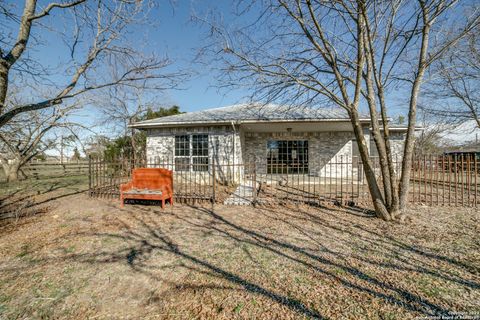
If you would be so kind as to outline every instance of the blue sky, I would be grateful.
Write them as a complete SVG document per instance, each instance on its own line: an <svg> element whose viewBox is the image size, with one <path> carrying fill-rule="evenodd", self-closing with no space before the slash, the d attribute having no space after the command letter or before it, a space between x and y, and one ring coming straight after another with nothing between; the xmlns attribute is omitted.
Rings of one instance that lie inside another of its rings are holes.
<svg viewBox="0 0 480 320"><path fill-rule="evenodd" d="M165 105L178 104L184 112L231 104L241 101L247 92L239 90L232 90L220 92L215 88L216 80L214 74L202 66L192 63L198 50L205 42L207 29L192 21L193 14L201 15L212 9L218 10L228 19L233 7L231 1L199 0L174 0L170 1L157 1L157 6L153 8L149 18L155 23L152 27L138 29L135 35L128 39L147 52L154 52L160 56L167 56L174 62L168 70L187 70L193 72L187 81L181 84L182 90L171 90L163 93L162 101L159 101L159 105ZM47 65L59 69L59 75L53 79L57 81L68 80L60 75L63 66L58 66L69 57L69 52L54 31L49 31L39 36L44 47L26 51L36 60L41 61L42 65ZM57 9L52 11L51 15L41 20L43 24L54 30L68 25L68 17L60 15L60 11ZM11 32L11 36L15 37L18 30L18 24L9 22L8 29L2 28L0 32L6 33ZM13 7L15 12L20 15L24 5L23 1L5 1ZM40 0L37 11L46 6L51 0ZM34 26L33 32L42 30ZM65 20L59 21L59 17Z"/></svg>
<svg viewBox="0 0 480 320"><path fill-rule="evenodd" d="M158 100L158 106L179 105L183 111L194 111L214 107L219 107L245 101L250 93L247 89L236 89L220 90L216 87L219 75L206 66L194 62L197 51L209 41L207 37L208 29L206 25L192 21L192 16L203 16L212 10L221 15L224 22L228 24L240 24L244 25L250 23L249 16L238 17L234 13L237 4L235 0L159 0L149 16L156 25L137 29L128 39L142 51L153 52L161 56L166 55L174 62L168 70L187 70L193 72L188 80L181 84L181 90L171 90L163 92ZM58 69L59 75L54 79L64 83L68 80L60 75L66 68L61 64L70 56L67 48L54 32L50 31L41 35L43 47L29 52L34 59L38 59L43 65L48 64ZM52 12L50 16L42 19L42 23L53 29L68 27L68 16L64 15L62 20L58 20L63 14L57 9ZM23 9L23 1L15 1L11 0L6 2L14 5L19 15ZM38 11L52 1L48 0L39 0ZM12 34L16 35L18 25L12 24ZM398 108L393 108L397 114Z"/></svg>
<svg viewBox="0 0 480 320"><path fill-rule="evenodd" d="M179 0L170 5L164 1L153 15L159 19L159 30L150 30L148 36L159 52L166 52L174 62L173 66L182 69L192 68L195 72L188 82L182 84L183 90L173 90L165 93L167 103L176 103L185 111L193 111L213 107L218 107L236 103L241 101L249 92L240 90L219 91L216 87L216 76L204 66L197 65L193 62L198 49L203 46L206 40L206 28L191 20L193 15L201 15L212 9L221 11L226 19L232 18L232 3L228 1Z"/></svg>
<svg viewBox="0 0 480 320"><path fill-rule="evenodd" d="M154 26L138 28L128 39L136 45L139 50L168 56L173 62L168 70L189 70L192 74L188 80L181 84L182 90L169 90L160 94L156 104L160 106L179 105L182 111L190 112L215 107L220 107L245 101L250 92L246 89L236 89L220 90L216 87L219 75L211 70L209 66L193 63L198 49L208 44L208 27L192 20L192 15L203 16L212 10L221 15L224 22L228 24L243 24L248 23L249 16L240 18L234 14L236 0L158 0L157 5L152 12L150 18L155 22ZM30 51L31 57L57 68L62 73L65 68L62 64L63 59L68 59L69 53L65 45L60 42L53 30L41 36L44 46L38 50ZM392 117L405 112L405 106L404 95L400 92L392 92L389 96ZM58 9L41 22L53 29L68 26L68 18L58 21L59 14ZM88 125L93 124L97 116L91 112L95 109L86 108L77 119ZM19 15L23 9L23 1L9 0L5 1L15 6L15 10ZM39 0L39 9L44 7L52 0ZM19 26L12 23L10 32L15 36ZM55 80L65 83L65 79L59 74ZM94 129L103 134L108 134L108 129ZM31 99L39 101L38 95L32 94Z"/></svg>
<svg viewBox="0 0 480 320"><path fill-rule="evenodd" d="M248 18L239 18L233 14L236 2L232 0L176 0L168 1L157 1L158 6L154 8L151 14L151 19L155 22L155 26L138 29L129 39L141 49L147 52L152 51L159 55L166 55L174 62L169 70L179 70L186 69L193 72L188 80L181 84L182 90L171 90L161 93L157 102L158 106L179 105L183 111L189 112L214 107L219 107L245 101L250 92L246 89L237 89L221 90L217 89L219 75L214 72L207 66L193 63L198 49L207 43L208 28L203 24L192 22L192 15L202 16L212 10L222 15L223 20L229 23L241 23L245 24ZM45 40L45 46L34 52L32 57L54 66L60 64L59 70L63 71L61 63L69 54L66 47L60 42L55 34L51 32L42 36ZM58 9L41 22L52 27L62 27L69 22L57 21L59 14ZM10 3L15 4L18 14L23 10L23 1L15 1L11 0ZM85 123L89 123L94 117L86 110L83 117ZM39 0L39 10L45 6L50 0ZM401 101L394 108L394 113L399 113ZM12 25L12 31L15 35L17 26ZM58 76L57 81L63 78Z"/></svg>

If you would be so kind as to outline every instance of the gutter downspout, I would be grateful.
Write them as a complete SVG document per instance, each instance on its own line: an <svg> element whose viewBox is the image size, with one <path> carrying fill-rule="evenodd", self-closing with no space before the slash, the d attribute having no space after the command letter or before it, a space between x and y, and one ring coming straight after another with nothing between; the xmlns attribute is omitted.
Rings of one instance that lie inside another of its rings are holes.
<svg viewBox="0 0 480 320"><path fill-rule="evenodd" d="M235 177L235 158L236 154L235 141L236 132L235 125L233 121L231 121L231 123L233 130L232 142L233 156L233 168L232 170L234 181L236 180Z"/></svg>

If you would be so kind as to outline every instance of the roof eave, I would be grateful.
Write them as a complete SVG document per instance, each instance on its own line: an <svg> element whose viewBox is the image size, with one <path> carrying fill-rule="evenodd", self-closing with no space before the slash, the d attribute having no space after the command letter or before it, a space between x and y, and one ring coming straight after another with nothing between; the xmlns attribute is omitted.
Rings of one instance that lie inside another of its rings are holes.
<svg viewBox="0 0 480 320"><path fill-rule="evenodd" d="M405 133L408 129L408 127L389 127L389 131L405 131ZM424 127L421 127L417 126L413 129L416 131L420 131L424 130ZM382 131L384 130L382 126L380 129ZM373 130L373 128L370 128L370 130Z"/></svg>
<svg viewBox="0 0 480 320"><path fill-rule="evenodd" d="M350 119L340 118L334 119L300 119L296 120L290 119L280 120L282 119L274 120L233 120L211 121L196 121L180 122L158 123L138 123L129 125L128 127L133 128L141 129L158 128L167 127L184 126L207 125L221 125L242 124L265 123L281 123L298 122L302 123L323 122L350 122ZM370 123L371 120L367 118L363 118L359 120L362 123Z"/></svg>

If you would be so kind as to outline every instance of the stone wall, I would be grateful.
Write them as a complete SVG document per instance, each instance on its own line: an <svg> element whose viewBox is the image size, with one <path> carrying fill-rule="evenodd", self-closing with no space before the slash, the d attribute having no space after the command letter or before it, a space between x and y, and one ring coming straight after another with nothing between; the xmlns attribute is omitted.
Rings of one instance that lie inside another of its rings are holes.
<svg viewBox="0 0 480 320"><path fill-rule="evenodd" d="M225 180L238 180L243 174L243 168L239 165L243 163L243 158L241 140L241 135L238 129L231 126L209 126L207 127L187 127L165 128L153 129L147 130L147 141L146 145L147 161L150 166L166 165L174 169L175 158L174 154L175 148L175 136L185 134L208 134L210 174L212 170L211 164L215 162L216 166L216 176L220 181Z"/></svg>
<svg viewBox="0 0 480 320"><path fill-rule="evenodd" d="M257 174L267 174L267 140L308 140L309 174L314 176L331 177L348 176L356 168L352 166L352 158L355 151L353 145L355 141L352 131L337 132L244 132L237 126L205 126L203 127L184 127L153 129L147 130L147 160L149 164L174 164L175 135L186 134L209 134L209 164L216 163L217 176L221 178L235 176L235 180L239 179L244 173L242 163L251 164L255 163ZM404 141L404 133L392 132L392 147L396 156L401 157ZM369 131L365 129L367 144L371 146ZM371 155L375 157L375 150L371 150Z"/></svg>
<svg viewBox="0 0 480 320"><path fill-rule="evenodd" d="M227 126L212 126L208 127L187 127L167 128L153 129L147 130L147 142L146 146L147 160L150 163L174 163L175 135L190 134L209 134L209 156L211 161L214 155L216 163L225 164L242 163L242 157L240 133L237 128L233 131L233 127Z"/></svg>
<svg viewBox="0 0 480 320"><path fill-rule="evenodd" d="M390 143L392 151L393 159L397 159L398 162L400 162L403 156L403 152L406 133L403 132L393 131L391 132L390 133ZM375 144L372 138L370 145L370 151L371 149L370 155L374 157L378 157L378 152L375 145Z"/></svg>
<svg viewBox="0 0 480 320"><path fill-rule="evenodd" d="M401 161L401 160L403 156L404 146L406 133L398 132L391 132L390 135L390 141L392 150L392 154L394 158L394 160L397 159L397 161Z"/></svg>
<svg viewBox="0 0 480 320"><path fill-rule="evenodd" d="M245 141L244 158L246 162L255 162L258 174L267 174L267 141L272 140L308 140L309 175L317 176L330 176L337 177L351 175L352 167L352 149L354 137L353 132L294 132L290 133L286 132L270 133L248 132L245 135ZM368 132L365 132L368 146L369 136Z"/></svg>

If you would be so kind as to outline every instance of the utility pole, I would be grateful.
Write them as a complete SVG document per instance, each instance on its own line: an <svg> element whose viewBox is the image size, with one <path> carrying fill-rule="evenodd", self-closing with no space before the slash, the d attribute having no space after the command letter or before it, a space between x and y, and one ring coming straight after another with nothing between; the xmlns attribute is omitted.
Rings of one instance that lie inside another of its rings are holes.
<svg viewBox="0 0 480 320"><path fill-rule="evenodd" d="M63 165L64 160L63 162L64 158L64 140L63 133L61 137L61 142L60 157L61 159L60 160Z"/></svg>

